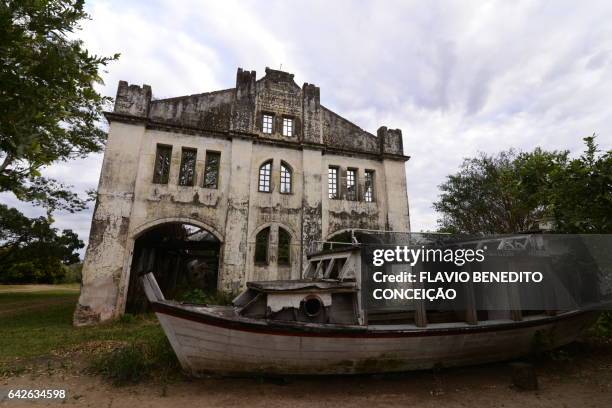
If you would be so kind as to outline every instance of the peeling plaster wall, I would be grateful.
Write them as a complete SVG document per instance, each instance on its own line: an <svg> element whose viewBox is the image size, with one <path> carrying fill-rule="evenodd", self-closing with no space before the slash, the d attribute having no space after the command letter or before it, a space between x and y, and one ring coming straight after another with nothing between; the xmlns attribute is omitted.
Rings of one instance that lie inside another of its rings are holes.
<svg viewBox="0 0 612 408"><path fill-rule="evenodd" d="M384 182L384 168L381 161L335 155L324 155L323 159L324 183L323 188L324 192L323 199L322 236L326 238L339 231L350 228L377 229L387 229L386 221L387 217L387 207L386 192L387 188ZM374 170L375 174L374 187L374 202L356 201L349 201L345 199L346 193L342 187L340 191L340 199L329 199L327 192L327 170L329 166L338 166L340 171L340 185L345 185L346 168L357 168L357 190L358 196L362 196L365 189L365 169Z"/></svg>
<svg viewBox="0 0 612 408"><path fill-rule="evenodd" d="M138 172L138 157L145 133L145 127L141 125L129 125L121 123L112 123L110 129L101 172L96 204L90 234L90 238L83 267L83 277L80 296L74 318L75 325L91 324L110 319L118 315L119 292L122 290L120 282L124 273L124 262L127 256L128 233L134 196L134 188Z"/></svg>
<svg viewBox="0 0 612 408"><path fill-rule="evenodd" d="M114 112L105 113L111 124L101 173L97 203L93 218L89 245L84 262L82 291L74 318L76 325L91 324L117 317L124 311L134 241L151 226L171 221L191 223L207 229L222 242L219 271L219 289L237 291L249 280L297 279L301 277L308 251L319 248L310 243L324 240L337 231L354 228L409 231L409 222L403 151L401 130L381 127L375 136L320 105L320 89L312 84L297 85L290 73L268 69L264 77L256 81L256 72L237 69L236 88L161 100L152 100L151 87L119 83ZM340 186L346 185L346 168L358 168L358 196L363 197L365 169L375 171L374 202L347 201L344 187L340 189L340 199L328 199L327 171L329 166L340 167ZM172 150L168 184L152 183L157 144L172 145ZM179 186L178 182L182 148L197 149L195 186ZM207 150L221 153L219 189L201 188ZM269 265L254 265L255 237L260 230L270 226ZM291 236L291 265L279 265L277 259L279 228L284 228ZM258 192L259 166L272 159L271 193ZM283 195L279 192L281 160L292 169L292 193ZM261 133L262 113L271 113L275 117L273 134ZM281 135L283 117L294 119L294 134L289 137Z"/></svg>
<svg viewBox="0 0 612 408"><path fill-rule="evenodd" d="M299 240L302 221L301 219L303 182L302 169L302 152L298 150L284 149L266 145L254 145L251 160L251 171L249 218L249 232L247 260L254 260L255 236L258 231L267 226L271 226L269 264L265 266L257 266L252 262L247 262L247 280L253 280L296 279L300 277L300 254ZM278 265L276 257L278 246L278 227L285 228L292 236L291 259L296 261L290 266ZM271 192L258 192L258 185L259 167L272 158ZM281 194L279 190L281 160L289 165L292 170L293 184L291 194Z"/></svg>

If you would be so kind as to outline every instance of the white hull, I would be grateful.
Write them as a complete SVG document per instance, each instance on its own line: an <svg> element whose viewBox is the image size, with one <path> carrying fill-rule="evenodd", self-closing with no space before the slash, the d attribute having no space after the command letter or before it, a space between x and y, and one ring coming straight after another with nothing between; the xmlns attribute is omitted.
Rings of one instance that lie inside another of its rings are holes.
<svg viewBox="0 0 612 408"><path fill-rule="evenodd" d="M355 374L392 372L432 368L436 366L456 366L507 360L522 356L533 350L536 333L540 332L540 344L551 349L571 342L597 318L595 313L571 312L552 317L531 317L521 322L505 321L488 321L475 326L464 324L431 325L426 328L392 326L344 329L337 327L332 330L311 325L302 325L303 330L295 324L269 326L265 323L235 321L220 318L202 308L197 312L192 308L185 314L186 307L156 304L154 309L184 369L195 376L212 372L228 374ZM204 317L198 320L198 314Z"/></svg>

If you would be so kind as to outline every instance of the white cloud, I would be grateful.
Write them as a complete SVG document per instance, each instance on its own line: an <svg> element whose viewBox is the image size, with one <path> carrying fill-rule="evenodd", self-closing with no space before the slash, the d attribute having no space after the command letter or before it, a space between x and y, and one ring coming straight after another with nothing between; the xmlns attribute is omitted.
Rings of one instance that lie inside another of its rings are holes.
<svg viewBox="0 0 612 408"><path fill-rule="evenodd" d="M82 36L91 51L106 55L121 51L121 59L109 66L102 92L114 97L118 79L150 84L156 97L177 96L230 87L234 84L236 66L257 70L260 77L265 65L294 72L297 82L311 82L321 86L322 103L372 132L382 125L403 129L405 152L413 158L406 165L413 231L433 229L437 217L431 206L446 175L456 171L463 157L515 147L527 150L535 148L582 150L582 137L599 132L599 143L609 148L612 141L612 114L609 108L612 101L612 5L604 1L590 1L587 7L571 2L446 1L432 2L273 1L264 3L251 1L183 1L161 0L154 2L95 1L87 5L93 20L84 25ZM48 171L81 189L96 187L101 161L98 156L84 161L54 166ZM86 238L91 212L76 215L57 215L58 223L75 226L82 238Z"/></svg>

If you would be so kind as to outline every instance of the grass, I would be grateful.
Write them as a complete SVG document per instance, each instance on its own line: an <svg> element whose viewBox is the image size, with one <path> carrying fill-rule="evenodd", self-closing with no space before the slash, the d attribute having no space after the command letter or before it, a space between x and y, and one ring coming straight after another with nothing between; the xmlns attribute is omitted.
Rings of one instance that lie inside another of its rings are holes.
<svg viewBox="0 0 612 408"><path fill-rule="evenodd" d="M18 374L23 361L74 352L81 352L88 359L94 372L101 374L117 383L122 382L135 382L150 377L153 370L159 370L162 376L167 377L179 371L176 359L154 315L134 316L128 315L115 322L92 327L76 328L72 326L72 314L78 298L78 293L71 287L59 286L55 289L32 292L8 292L6 286L0 285L0 373ZM99 347L101 343L111 347Z"/></svg>
<svg viewBox="0 0 612 408"><path fill-rule="evenodd" d="M99 374L112 381L113 385L121 385L137 383L143 380L156 380L164 382L178 377L180 372L177 359L165 335L161 333L145 340L138 341L104 354L96 356L90 364L90 368L92 372Z"/></svg>

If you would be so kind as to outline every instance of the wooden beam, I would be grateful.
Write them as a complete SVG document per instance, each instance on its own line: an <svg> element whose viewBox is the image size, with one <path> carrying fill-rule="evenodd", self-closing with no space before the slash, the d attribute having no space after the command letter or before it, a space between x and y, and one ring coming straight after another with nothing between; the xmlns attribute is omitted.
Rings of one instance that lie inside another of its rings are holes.
<svg viewBox="0 0 612 408"><path fill-rule="evenodd" d="M465 294L466 298L466 303L465 318L467 323L473 325L477 325L478 321L474 288L472 278L472 271L471 264L467 263L466 266L466 271L470 274L470 279L464 285Z"/></svg>
<svg viewBox="0 0 612 408"><path fill-rule="evenodd" d="M523 320L521 305L520 297L520 293L518 287L518 283L508 283L507 285L510 315L510 318L515 321L519 321ZM517 264L515 260L509 257L508 266L508 271L518 271Z"/></svg>
<svg viewBox="0 0 612 408"><path fill-rule="evenodd" d="M332 258L329 262L328 266L326 269L324 276L325 278L329 278L330 275L333 267L335 263L335 259Z"/></svg>

